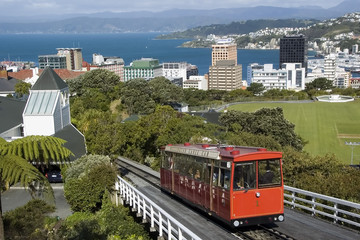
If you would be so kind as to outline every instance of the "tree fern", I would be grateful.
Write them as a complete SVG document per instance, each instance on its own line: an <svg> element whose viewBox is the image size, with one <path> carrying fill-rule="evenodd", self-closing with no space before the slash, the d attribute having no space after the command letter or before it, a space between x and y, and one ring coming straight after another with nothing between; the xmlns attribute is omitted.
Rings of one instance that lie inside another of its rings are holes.
<svg viewBox="0 0 360 240"><path fill-rule="evenodd" d="M35 162L40 165L43 164L48 165L51 161L61 163L69 158L73 153L68 149L63 146L66 142L65 140L51 136L29 136L24 138L15 140L7 145L4 145L6 149L2 151L3 153L2 155L8 154L17 155L22 157L31 162Z"/></svg>
<svg viewBox="0 0 360 240"><path fill-rule="evenodd" d="M27 160L33 160L34 158L34 154L32 145L31 141L27 141L26 146L27 144L27 148L29 152L29 158L24 158Z"/></svg>
<svg viewBox="0 0 360 240"><path fill-rule="evenodd" d="M33 141L33 147L34 157L35 159L39 159L40 154L39 150L38 143L39 142L35 141L34 136L29 136L32 137L30 140L30 142L33 138L34 140Z"/></svg>
<svg viewBox="0 0 360 240"><path fill-rule="evenodd" d="M24 159L18 156L12 155L8 155L4 156L0 156L0 162L1 182L7 182L11 185L15 183L19 182L22 186L27 187L30 189L35 186L40 187L32 190L40 190L44 193L44 197L49 201L53 201L53 191L50 184L45 176L40 172L39 172L37 168L30 164Z"/></svg>

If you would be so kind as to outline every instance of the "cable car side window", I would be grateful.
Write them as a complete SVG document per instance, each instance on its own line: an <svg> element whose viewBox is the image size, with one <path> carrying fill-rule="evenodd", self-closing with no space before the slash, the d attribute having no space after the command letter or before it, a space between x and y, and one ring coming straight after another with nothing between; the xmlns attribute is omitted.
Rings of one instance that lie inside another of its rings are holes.
<svg viewBox="0 0 360 240"><path fill-rule="evenodd" d="M256 163L254 162L242 162L244 163L239 163L235 164L234 173L233 190L237 191L242 190L248 189L252 189L256 187Z"/></svg>
<svg viewBox="0 0 360 240"><path fill-rule="evenodd" d="M281 174L280 163L280 159L271 159L267 160L262 160L258 161L258 171L259 177L258 175L259 183L259 188L278 186L282 185L281 184Z"/></svg>
<svg viewBox="0 0 360 240"><path fill-rule="evenodd" d="M172 158L173 160L173 157L171 153L165 152L163 155L162 164L162 168L170 170L171 169L172 169L173 162Z"/></svg>

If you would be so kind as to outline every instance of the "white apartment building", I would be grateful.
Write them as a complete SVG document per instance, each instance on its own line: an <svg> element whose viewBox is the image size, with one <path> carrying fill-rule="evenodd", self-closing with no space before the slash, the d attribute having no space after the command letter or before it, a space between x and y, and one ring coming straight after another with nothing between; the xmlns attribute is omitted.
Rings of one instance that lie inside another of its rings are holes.
<svg viewBox="0 0 360 240"><path fill-rule="evenodd" d="M331 54L325 57L324 62L324 70L323 77L324 77L333 82L333 86L340 88L346 88L350 86L350 82L351 74L350 72L345 70L345 68L356 68L352 65L350 65L353 59L351 58L350 57L347 53L342 52L335 55L336 54Z"/></svg>
<svg viewBox="0 0 360 240"><path fill-rule="evenodd" d="M105 63L105 60L103 56L104 55L94 53L92 56L92 64L99 65L103 63L104 61Z"/></svg>
<svg viewBox="0 0 360 240"><path fill-rule="evenodd" d="M252 73L252 83L260 83L264 86L266 90L275 89L287 89L287 71L285 70L278 70L273 68L273 64L264 64L264 68L262 69L254 69Z"/></svg>
<svg viewBox="0 0 360 240"><path fill-rule="evenodd" d="M189 76L191 77L187 80L183 82L183 88L193 88L201 90L208 90L208 80L204 77L206 76Z"/></svg>
<svg viewBox="0 0 360 240"><path fill-rule="evenodd" d="M284 63L281 67L287 71L287 83L286 85L288 90L291 90L300 91L305 89L305 68L301 66L303 65L300 63Z"/></svg>
<svg viewBox="0 0 360 240"><path fill-rule="evenodd" d="M333 83L335 87L342 88L346 88L350 86L351 73L344 70L346 69L342 68L336 68L336 75L334 83Z"/></svg>
<svg viewBox="0 0 360 240"><path fill-rule="evenodd" d="M326 56L324 60L324 74L323 76L329 80L333 82L335 82L336 74L336 66L337 68L336 60L336 56L335 54L331 54L327 56Z"/></svg>
<svg viewBox="0 0 360 240"><path fill-rule="evenodd" d="M185 81L187 78L187 65L189 65L185 62L166 62L162 64L162 68L163 76L171 81L171 80L178 79L182 78L182 81Z"/></svg>
<svg viewBox="0 0 360 240"><path fill-rule="evenodd" d="M307 83L311 82L317 78L319 78L323 77L323 69L320 65L319 67L315 67L311 69L311 72L308 72L305 82L306 83Z"/></svg>
<svg viewBox="0 0 360 240"><path fill-rule="evenodd" d="M352 54L354 54L358 52L359 51L358 48L358 44L356 44L352 46Z"/></svg>
<svg viewBox="0 0 360 240"><path fill-rule="evenodd" d="M260 69L253 69L252 74L252 82L260 83L264 86L266 90L275 89L283 89L299 91L305 89L305 68L302 68L300 63L284 63L281 69L274 69L272 64L264 64L263 69L259 68Z"/></svg>

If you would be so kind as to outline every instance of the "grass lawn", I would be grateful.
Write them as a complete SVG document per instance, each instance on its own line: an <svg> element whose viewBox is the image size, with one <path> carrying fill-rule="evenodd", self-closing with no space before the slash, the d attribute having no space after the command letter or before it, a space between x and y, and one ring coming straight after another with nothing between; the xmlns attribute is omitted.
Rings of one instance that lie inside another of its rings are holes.
<svg viewBox="0 0 360 240"><path fill-rule="evenodd" d="M295 132L309 143L305 146L305 151L315 155L323 155L327 153L334 153L342 162L350 164L351 158L352 147L345 145L345 141L352 142L360 142L360 100L346 103L327 103L323 102L303 103L249 103L236 105L229 107L229 110L238 110L248 112L252 112L265 107L269 108L282 107L286 119L295 124ZM360 164L360 145L353 147L354 151L353 164Z"/></svg>

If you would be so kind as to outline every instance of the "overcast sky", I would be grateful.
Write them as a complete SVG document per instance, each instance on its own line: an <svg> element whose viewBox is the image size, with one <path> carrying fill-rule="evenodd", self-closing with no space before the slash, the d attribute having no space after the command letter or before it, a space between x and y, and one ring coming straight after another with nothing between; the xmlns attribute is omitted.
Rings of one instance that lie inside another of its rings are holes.
<svg viewBox="0 0 360 240"><path fill-rule="evenodd" d="M265 0L188 0L186 1L176 0L97 0L0 0L0 7L2 14L11 15L18 15L61 14L84 13L91 13L107 11L118 12L139 11L144 10L156 12L175 8L184 9L204 9L227 8L262 6L277 6L288 7L311 6L319 6L325 8L333 7L344 0L341 0Z"/></svg>

